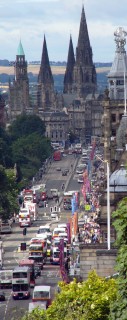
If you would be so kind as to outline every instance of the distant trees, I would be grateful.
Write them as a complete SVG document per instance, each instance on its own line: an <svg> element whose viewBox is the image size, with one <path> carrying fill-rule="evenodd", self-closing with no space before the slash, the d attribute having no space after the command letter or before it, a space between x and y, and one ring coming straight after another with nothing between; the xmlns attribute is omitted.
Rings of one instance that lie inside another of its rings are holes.
<svg viewBox="0 0 127 320"><path fill-rule="evenodd" d="M8 216L17 209L17 204L15 200L17 201L17 196L19 189L24 187L28 185L30 180L38 171L42 165L46 158L50 157L52 150L50 140L45 137L45 127L44 123L38 116L34 115L27 115L23 114L16 119L11 125L7 131L0 127L0 215L6 217Z"/></svg>
<svg viewBox="0 0 127 320"><path fill-rule="evenodd" d="M24 137L36 132L37 133L42 136L44 136L45 130L45 126L43 121L36 115L29 115L23 114L19 116L18 116L16 120L14 120L12 124L9 128L9 132L13 140L16 140L24 136Z"/></svg>
<svg viewBox="0 0 127 320"><path fill-rule="evenodd" d="M11 142L11 156L13 165L16 163L22 174L23 181L27 184L29 179L33 177L42 165L46 158L50 156L52 151L51 144L49 139L45 138L45 126L43 121L36 115L28 115L24 114L19 116L16 119L9 128L8 132Z"/></svg>
<svg viewBox="0 0 127 320"><path fill-rule="evenodd" d="M5 169L1 164L0 166L0 218L4 219L8 219L12 216L15 211L15 214L18 210L18 200L17 202L18 190L16 181L16 177L13 169Z"/></svg>

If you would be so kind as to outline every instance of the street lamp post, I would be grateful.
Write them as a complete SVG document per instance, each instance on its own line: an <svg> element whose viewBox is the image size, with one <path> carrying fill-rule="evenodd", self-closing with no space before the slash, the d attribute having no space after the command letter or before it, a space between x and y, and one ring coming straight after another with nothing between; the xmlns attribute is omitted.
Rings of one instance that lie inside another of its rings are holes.
<svg viewBox="0 0 127 320"><path fill-rule="evenodd" d="M107 245L109 251L110 249L110 192L109 177L109 165L108 161L106 161L107 167Z"/></svg>
<svg viewBox="0 0 127 320"><path fill-rule="evenodd" d="M109 176L109 164L107 160L102 160L100 157L96 156L101 162L106 163L107 173L107 248L109 251L111 247L110 242L110 236L111 238L110 233L110 191Z"/></svg>

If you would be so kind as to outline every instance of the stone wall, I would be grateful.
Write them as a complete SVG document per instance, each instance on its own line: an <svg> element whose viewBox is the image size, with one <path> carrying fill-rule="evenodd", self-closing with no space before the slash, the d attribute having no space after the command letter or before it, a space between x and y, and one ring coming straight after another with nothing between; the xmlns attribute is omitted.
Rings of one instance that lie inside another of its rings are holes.
<svg viewBox="0 0 127 320"><path fill-rule="evenodd" d="M83 280L87 279L89 271L93 270L97 270L96 271L99 276L105 277L110 276L115 273L116 273L115 268L116 261L117 249L115 249L107 250L105 245L96 245L91 244L87 245L81 244L80 247L80 275Z"/></svg>

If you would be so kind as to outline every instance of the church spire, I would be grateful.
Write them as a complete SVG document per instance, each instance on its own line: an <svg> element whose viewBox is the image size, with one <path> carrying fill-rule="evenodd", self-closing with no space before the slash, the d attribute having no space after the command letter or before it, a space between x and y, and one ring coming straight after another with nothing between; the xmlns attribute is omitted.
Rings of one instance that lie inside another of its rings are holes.
<svg viewBox="0 0 127 320"><path fill-rule="evenodd" d="M55 95L54 86L54 82L52 73L50 65L47 47L46 40L45 35L43 45L41 62L40 69L38 77L38 94L37 92L38 98L38 105L39 109L45 110L49 110L53 107L54 103Z"/></svg>
<svg viewBox="0 0 127 320"><path fill-rule="evenodd" d="M76 61L81 63L81 62L86 64L86 62L89 63L87 62L91 63L92 61L92 50L90 46L90 44L88 32L86 20L84 8L84 6L83 5L82 10L80 24L79 32L78 43L76 50ZM86 52L88 52L88 61L86 61Z"/></svg>
<svg viewBox="0 0 127 320"><path fill-rule="evenodd" d="M92 49L90 45L89 37L86 20L84 8L84 6L83 5L82 10L80 24L78 42L76 50L76 62L74 67L73 78L74 87L74 91L78 93L80 97L84 97L84 99L86 95L90 93L93 94L96 90L96 72L94 64L93 65Z"/></svg>
<svg viewBox="0 0 127 320"><path fill-rule="evenodd" d="M41 82L45 82L46 84L47 80L49 84L49 80L52 84L54 83L52 74L50 65L49 60L48 52L47 47L45 35L44 36L44 40L43 44L42 55L40 69L38 79L39 84Z"/></svg>
<svg viewBox="0 0 127 320"><path fill-rule="evenodd" d="M70 38L69 47L68 54L67 65L64 78L64 93L71 93L72 91L73 74L73 70L75 62L74 51L73 47L72 38L70 34Z"/></svg>
<svg viewBox="0 0 127 320"><path fill-rule="evenodd" d="M49 60L47 47L45 35L44 36L43 48L42 55L41 64L44 65L49 65Z"/></svg>

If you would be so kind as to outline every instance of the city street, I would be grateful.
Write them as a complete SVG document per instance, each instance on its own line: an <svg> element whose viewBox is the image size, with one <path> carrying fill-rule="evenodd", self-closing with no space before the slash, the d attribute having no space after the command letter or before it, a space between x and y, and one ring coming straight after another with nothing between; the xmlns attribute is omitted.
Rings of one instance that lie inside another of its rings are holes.
<svg viewBox="0 0 127 320"><path fill-rule="evenodd" d="M34 237L40 225L50 224L52 231L59 221L51 220L50 206L51 207L57 206L54 200L48 200L48 208L39 208L39 213L38 220L29 228L27 228L26 236L23 236L22 231L23 229L19 227L18 223L13 224L12 234L2 235L3 244L5 253L4 254L4 269L12 270L18 264L19 260L28 256L28 249L24 253L19 251L20 243L25 241L28 245L31 238ZM73 155L68 155L60 161L52 162L48 167L45 174L42 179L39 183L46 183L46 187L48 192L51 188L56 189L60 192L60 201L61 213L60 211L61 222L67 222L71 216L71 210L67 211L63 210L62 197L64 191L72 190L80 190L80 185L77 181L75 171L74 171L77 164L79 158L75 159ZM27 311L28 311L28 306L31 299L27 300L13 300L11 296L11 289L4 290L6 298L6 302L0 302L0 318L4 320L11 319L12 316L14 320L17 319ZM52 295L54 295L57 286L57 282L61 280L59 266L51 266L48 260L44 267L41 276L36 279L36 284L51 285L52 289ZM69 172L67 176L62 176L62 172L63 168L68 168ZM64 182L65 188L63 192L62 185ZM60 167L61 171L57 171L58 167ZM31 298L32 296L32 288L31 290ZM71 165L73 165L73 171L71 166Z"/></svg>

